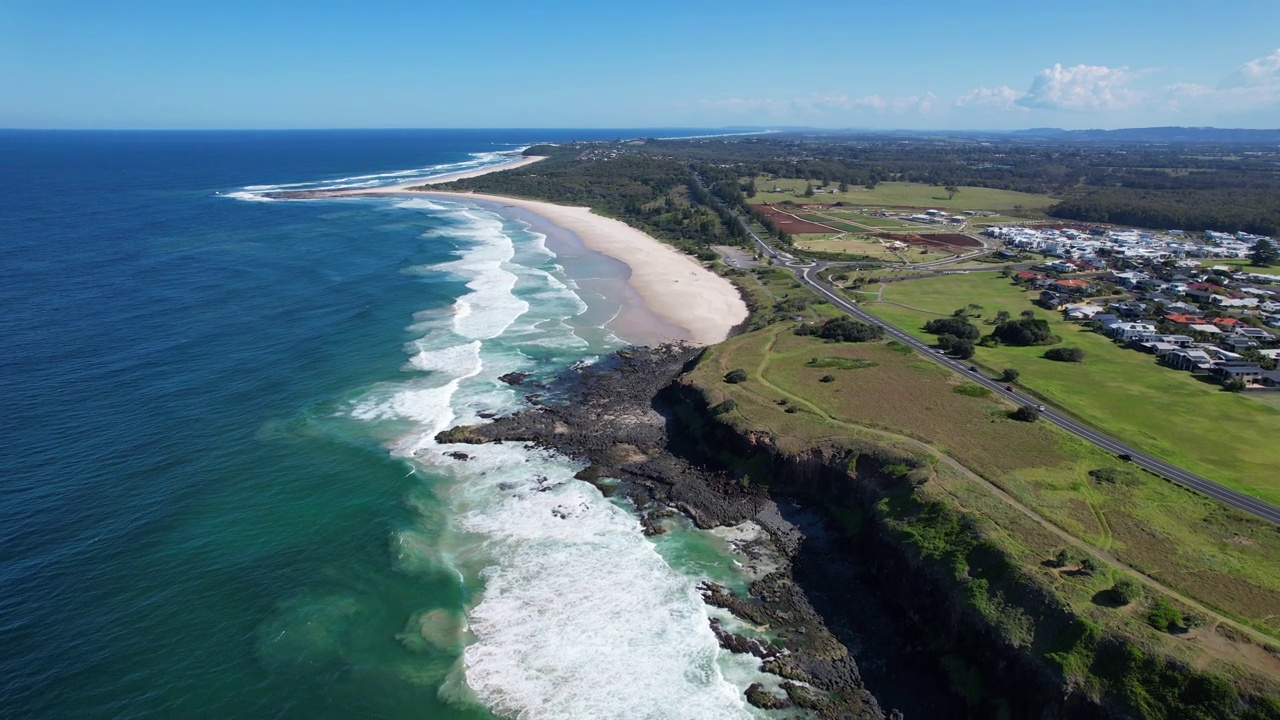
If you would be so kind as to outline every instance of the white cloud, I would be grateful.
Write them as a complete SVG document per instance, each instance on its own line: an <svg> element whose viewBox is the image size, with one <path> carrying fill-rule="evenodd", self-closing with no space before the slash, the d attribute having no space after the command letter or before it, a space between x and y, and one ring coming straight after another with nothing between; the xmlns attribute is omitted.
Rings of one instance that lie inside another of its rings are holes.
<svg viewBox="0 0 1280 720"><path fill-rule="evenodd" d="M1016 101L1026 95L1006 86L994 88L980 87L960 95L954 102L955 107L973 107L983 109L1027 111L1028 108L1018 105Z"/></svg>
<svg viewBox="0 0 1280 720"><path fill-rule="evenodd" d="M1129 108L1142 101L1146 95L1125 87L1131 81L1140 76L1126 68L1110 68L1103 66L1076 65L1070 68L1057 63L1053 67L1042 70L1036 75L1028 92L1014 101L1018 105L1026 108L1077 111L1103 111Z"/></svg>
<svg viewBox="0 0 1280 720"><path fill-rule="evenodd" d="M1219 88L1224 89L1280 85L1280 48L1269 55L1246 62L1223 81Z"/></svg>
<svg viewBox="0 0 1280 720"><path fill-rule="evenodd" d="M1269 55L1249 61L1237 68L1215 87L1193 83L1176 83L1164 87L1169 96L1165 106L1165 110L1176 111L1190 109L1211 110L1219 112L1237 112L1266 107L1280 101L1280 48Z"/></svg>

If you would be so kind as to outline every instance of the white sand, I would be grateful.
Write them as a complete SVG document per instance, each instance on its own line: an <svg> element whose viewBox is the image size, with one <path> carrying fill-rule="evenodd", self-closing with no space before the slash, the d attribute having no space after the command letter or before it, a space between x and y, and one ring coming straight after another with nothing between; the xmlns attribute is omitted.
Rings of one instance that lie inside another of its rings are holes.
<svg viewBox="0 0 1280 720"><path fill-rule="evenodd" d="M522 208L576 234L586 247L623 262L631 269L630 283L652 313L664 321L687 330L694 343L708 345L723 341L731 329L747 317L748 311L737 290L728 280L706 269L695 259L652 237L617 220L594 214L589 208L564 206L545 202L479 194L432 192L430 194L461 199L473 199Z"/></svg>
<svg viewBox="0 0 1280 720"><path fill-rule="evenodd" d="M747 317L748 311L737 290L729 281L704 268L693 258L656 239L617 220L594 214L589 208L564 206L546 202L480 194L427 191L431 194L460 199L472 199L521 208L575 234L587 248L621 261L631 269L630 283L651 313L664 322L685 330L694 343L708 345L723 341L731 329ZM443 175L426 181L418 180L401 185L340 192L334 195L395 194L424 192L410 189L524 166L546 158L530 156L474 170Z"/></svg>

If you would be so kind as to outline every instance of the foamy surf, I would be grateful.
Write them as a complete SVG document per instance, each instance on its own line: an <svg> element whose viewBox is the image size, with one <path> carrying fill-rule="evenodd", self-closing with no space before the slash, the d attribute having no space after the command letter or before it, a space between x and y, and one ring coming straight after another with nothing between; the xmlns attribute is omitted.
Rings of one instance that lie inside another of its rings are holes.
<svg viewBox="0 0 1280 720"><path fill-rule="evenodd" d="M416 181L426 182L447 175L478 170L512 161L512 154L522 151L527 145L499 151L471 153L467 160L418 168L394 170L378 173L341 177L319 181L248 185L222 195L244 201L273 201L269 194L287 191L298 192L309 191L359 190L393 186Z"/></svg>
<svg viewBox="0 0 1280 720"><path fill-rule="evenodd" d="M673 569L643 532L635 516L573 476L580 467L563 457L514 445L440 445L434 438L445 427L480 422L480 413L507 413L520 408L523 391L498 382L497 375L513 371L552 372L611 348L591 345L576 334L571 321L587 309L544 246L544 237L489 211L435 202L401 209L426 212L450 225L424 234L424 242L450 241L461 246L454 261L412 269L413 275L451 277L467 287L449 311L416 313L411 329L421 337L405 344L407 379L373 388L350 409L352 417L400 429L390 452L413 462L431 482L428 492L435 510L416 502L423 526L396 534L396 567L410 574L448 566L475 598L462 619L426 607L406 625L406 645L465 643L460 662L441 694L458 703L478 702L499 715L522 718L736 718L755 714L742 697L743 683L758 675L753 660L730 657L718 647L693 576Z"/></svg>

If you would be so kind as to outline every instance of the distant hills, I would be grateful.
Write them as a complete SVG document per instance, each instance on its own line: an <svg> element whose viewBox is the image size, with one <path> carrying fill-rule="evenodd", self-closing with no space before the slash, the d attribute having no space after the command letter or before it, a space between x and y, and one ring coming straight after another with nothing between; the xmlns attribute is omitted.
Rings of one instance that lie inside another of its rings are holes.
<svg viewBox="0 0 1280 720"><path fill-rule="evenodd" d="M1066 130L1055 128L1041 128L1013 131L1007 134L1020 137L1035 137L1066 141L1092 142L1097 141L1107 142L1178 143L1280 143L1280 129L1237 129L1206 127L1150 127L1107 130Z"/></svg>

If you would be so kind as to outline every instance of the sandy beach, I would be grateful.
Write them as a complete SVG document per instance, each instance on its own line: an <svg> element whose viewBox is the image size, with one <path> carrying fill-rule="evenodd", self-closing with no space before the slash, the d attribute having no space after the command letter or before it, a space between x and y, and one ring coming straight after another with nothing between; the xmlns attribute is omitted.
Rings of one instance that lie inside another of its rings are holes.
<svg viewBox="0 0 1280 720"><path fill-rule="evenodd" d="M737 290L728 280L704 268L697 260L654 238L620 221L595 214L590 208L565 206L546 202L483 194L424 191L415 188L524 166L545 159L537 156L517 158L511 162L475 170L444 175L426 181L418 180L402 185L343 192L342 195L391 194L425 194L456 200L470 200L523 210L575 235L586 248L618 260L630 268L629 283L650 313L663 322L684 330L681 338L706 346L724 340L731 329L747 317L748 311ZM619 334L630 341L645 344L678 338L671 334L639 329L644 323L627 321L625 305L616 330L629 325L635 332Z"/></svg>
<svg viewBox="0 0 1280 720"><path fill-rule="evenodd" d="M737 290L728 280L704 268L697 260L654 238L617 220L594 214L589 208L564 206L544 202L481 194L432 192L426 194L455 199L471 199L525 210L573 233L588 248L623 262L631 269L629 282L651 312L665 322L687 330L692 342L705 345L723 341L731 329L747 317L748 311Z"/></svg>

